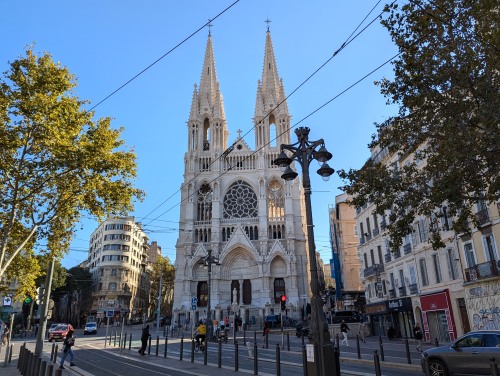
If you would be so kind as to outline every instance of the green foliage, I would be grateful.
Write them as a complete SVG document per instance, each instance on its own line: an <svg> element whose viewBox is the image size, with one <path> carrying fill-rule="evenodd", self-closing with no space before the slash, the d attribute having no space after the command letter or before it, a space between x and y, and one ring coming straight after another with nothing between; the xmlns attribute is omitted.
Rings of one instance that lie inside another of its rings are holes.
<svg viewBox="0 0 500 376"><path fill-rule="evenodd" d="M430 2L415 0L400 6L396 2L386 7L387 15L381 20L402 54L393 64L395 79L382 79L378 84L388 103L399 105L399 113L378 126L370 146L373 150L388 151L389 156L398 155L406 164L397 170L389 163L382 163L376 158L370 159L360 170L340 171L339 175L349 182L341 189L353 195L353 204L358 207L373 201L379 214L392 210L391 223L388 228L393 247L400 247L403 237L411 231L411 225L417 215L436 219L443 215L442 207L446 205L448 215L454 219L453 229L458 232L468 232L469 222L476 223L472 208L480 200L491 202L499 200L500 184L500 126L500 61L500 14L497 1L486 0L480 1L466 0L452 1L438 0ZM443 245L438 220L431 222L432 242L435 249Z"/></svg>
<svg viewBox="0 0 500 376"><path fill-rule="evenodd" d="M160 280L160 275L162 275L162 285L160 315L163 316L172 316L173 297L175 273L175 269L168 257L159 256L156 263L151 264L152 268L150 274L151 285L149 298L150 304L150 311L155 314L156 314L158 306L158 295Z"/></svg>
<svg viewBox="0 0 500 376"><path fill-rule="evenodd" d="M52 290L56 289L66 284L66 277L67 273L66 269L62 265L59 259L54 261L54 268L52 280ZM49 265L51 261L51 258L49 254L40 254L35 256L37 260L40 267L41 272L40 276L36 280L36 286L39 287L43 284L45 284L46 279L46 275L49 269Z"/></svg>
<svg viewBox="0 0 500 376"><path fill-rule="evenodd" d="M133 198L142 199L143 193L131 185L136 176L135 154L126 147L120 137L122 129L112 129L110 117L93 120L94 113L85 111L82 107L87 103L75 96L76 80L68 69L54 62L47 52L38 57L33 51L33 47L28 47L25 55L10 63L10 67L0 79L0 184L2 196L0 202L0 276L7 275L10 267L18 269L14 264L19 260L16 256L23 250L24 257L29 256L35 242L43 239L53 256L59 259L68 249L74 227L82 213L88 213L101 219L109 214L125 214L131 210Z"/></svg>

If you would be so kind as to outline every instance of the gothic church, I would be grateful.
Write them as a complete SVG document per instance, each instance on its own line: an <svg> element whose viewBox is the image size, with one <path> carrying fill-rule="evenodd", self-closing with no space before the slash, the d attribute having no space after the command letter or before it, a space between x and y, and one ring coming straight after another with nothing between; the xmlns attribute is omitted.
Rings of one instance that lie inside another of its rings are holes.
<svg viewBox="0 0 500 376"><path fill-rule="evenodd" d="M209 32L199 88L195 84L188 123L188 149L184 157L185 167L180 210L180 229L176 247L174 302L174 320L181 324L188 320L194 322L207 317L207 307L211 307L211 317L220 320L235 314L245 322L261 322L264 316L281 313L280 296L287 295L286 315L297 318L301 316L308 298L309 284L309 265L307 257L306 231L303 192L299 178L289 183L280 178L284 169L272 164L280 152L279 145L295 142L290 139L290 116L285 98L283 81L279 78L269 28L266 34L262 79L258 81L254 119L255 150L251 149L241 136L230 139L222 95L216 73L212 38ZM211 258L210 268L205 263L210 252Z"/></svg>

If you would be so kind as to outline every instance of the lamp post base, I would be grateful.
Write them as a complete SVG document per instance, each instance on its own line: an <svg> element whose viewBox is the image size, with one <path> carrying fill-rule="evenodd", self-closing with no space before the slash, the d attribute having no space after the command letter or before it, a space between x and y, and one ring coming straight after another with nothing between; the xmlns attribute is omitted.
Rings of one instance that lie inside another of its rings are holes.
<svg viewBox="0 0 500 376"><path fill-rule="evenodd" d="M340 363L338 353L331 344L325 344L321 345L317 343L315 344L306 344L307 364L307 375L312 376L340 376Z"/></svg>

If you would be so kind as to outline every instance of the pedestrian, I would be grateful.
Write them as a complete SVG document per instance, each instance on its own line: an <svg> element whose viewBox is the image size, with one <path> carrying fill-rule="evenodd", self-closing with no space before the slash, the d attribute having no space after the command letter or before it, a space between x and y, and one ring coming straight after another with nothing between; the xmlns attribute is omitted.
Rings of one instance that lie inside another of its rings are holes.
<svg viewBox="0 0 500 376"><path fill-rule="evenodd" d="M142 356L146 355L145 352L145 351L147 347L148 340L150 336L149 329L149 324L148 324L143 328L141 338L141 347L138 351Z"/></svg>
<svg viewBox="0 0 500 376"><path fill-rule="evenodd" d="M417 348L416 346L417 351L422 352L422 344L423 334L421 329L419 323L416 323L414 328L413 331L414 336L417 341Z"/></svg>
<svg viewBox="0 0 500 376"><path fill-rule="evenodd" d="M70 329L68 332L66 337L63 343L63 355L61 360L59 369L64 369L64 364L65 360L68 355L70 356L70 367L71 367L75 366L74 359L74 354L72 348L73 345L74 347L76 336L74 335L74 331Z"/></svg>
<svg viewBox="0 0 500 376"><path fill-rule="evenodd" d="M7 325L5 323L2 335L2 340L1 344L6 345L10 344L9 343L9 335L10 331Z"/></svg>
<svg viewBox="0 0 500 376"><path fill-rule="evenodd" d="M269 334L270 330L270 326L268 322L266 321L264 322L263 333L263 343L262 347L264 348L265 346L267 335Z"/></svg>
<svg viewBox="0 0 500 376"><path fill-rule="evenodd" d="M394 330L393 326L390 326L388 330L387 335L391 342L395 335L395 328Z"/></svg>
<svg viewBox="0 0 500 376"><path fill-rule="evenodd" d="M349 346L347 335L347 331L350 331L350 329L346 323L345 324L345 320L342 320L342 322L340 326L340 328L343 338L341 342L342 346L345 342L346 346L350 347Z"/></svg>

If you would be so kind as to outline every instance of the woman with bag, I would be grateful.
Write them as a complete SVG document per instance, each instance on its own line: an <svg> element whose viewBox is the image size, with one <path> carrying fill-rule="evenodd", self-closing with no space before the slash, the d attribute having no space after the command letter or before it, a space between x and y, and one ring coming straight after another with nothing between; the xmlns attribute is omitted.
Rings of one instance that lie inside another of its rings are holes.
<svg viewBox="0 0 500 376"><path fill-rule="evenodd" d="M63 365L65 360L68 355L70 356L70 367L75 366L74 359L74 354L72 350L72 346L74 345L76 336L74 336L74 332L73 330L69 330L63 344L63 355L61 360L59 369L64 369Z"/></svg>

